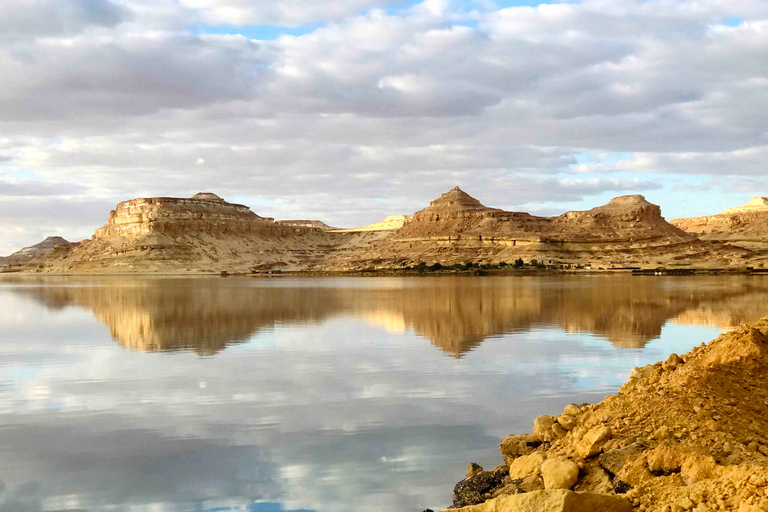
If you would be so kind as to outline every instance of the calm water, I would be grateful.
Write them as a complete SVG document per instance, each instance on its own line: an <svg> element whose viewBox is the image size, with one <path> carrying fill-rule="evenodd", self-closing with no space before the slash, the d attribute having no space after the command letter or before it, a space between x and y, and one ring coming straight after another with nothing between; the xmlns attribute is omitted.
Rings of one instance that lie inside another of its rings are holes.
<svg viewBox="0 0 768 512"><path fill-rule="evenodd" d="M0 510L100 510L405 511L450 505L452 488L472 460L490 468L502 462L496 446L504 434L530 431L535 415L560 412L566 403L598 400L616 391L634 366L650 363L710 339L731 326L768 314L768 280L760 277L627 277L444 278L222 279L35 277L3 276L0 287Z"/></svg>

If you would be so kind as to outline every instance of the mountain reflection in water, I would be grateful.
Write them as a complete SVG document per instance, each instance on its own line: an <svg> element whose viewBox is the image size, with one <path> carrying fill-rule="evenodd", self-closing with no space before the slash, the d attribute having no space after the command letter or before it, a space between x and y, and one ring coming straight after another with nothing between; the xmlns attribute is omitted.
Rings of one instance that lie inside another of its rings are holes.
<svg viewBox="0 0 768 512"><path fill-rule="evenodd" d="M350 512L439 509L450 504L452 488L470 461L493 467L500 462L498 440L506 434L530 431L532 418L561 411L568 402L600 401L619 387L635 366L646 365L714 338L722 329L764 315L768 281L761 277L662 277L594 276L395 278L174 278L5 275L0 278L0 422L0 510L222 510Z"/></svg>
<svg viewBox="0 0 768 512"><path fill-rule="evenodd" d="M393 332L412 331L457 359L490 337L541 327L556 327L568 332L587 332L604 338L618 348L639 348L658 337L667 321L729 328L743 322L754 321L766 313L760 306L768 300L768 280L749 276L676 278L622 276L598 276L588 279L566 276L541 277L433 278L350 278L339 288L339 280L316 280L232 278L228 279L124 278L65 278L16 276L12 281L18 284L12 291L52 308L76 306L90 310L108 327L114 339L124 347L140 351L164 351L191 350L204 357L216 354L231 344L243 343L260 331L290 324L312 325L343 315L360 318Z"/></svg>

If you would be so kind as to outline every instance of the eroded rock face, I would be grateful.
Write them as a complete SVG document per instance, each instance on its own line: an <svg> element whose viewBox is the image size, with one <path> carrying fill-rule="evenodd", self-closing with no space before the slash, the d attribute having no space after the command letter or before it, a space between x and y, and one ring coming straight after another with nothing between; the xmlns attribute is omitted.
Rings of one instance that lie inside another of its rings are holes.
<svg viewBox="0 0 768 512"><path fill-rule="evenodd" d="M764 243L768 242L768 197L755 197L746 205L728 209L716 215L676 219L671 221L673 225L689 233L699 236L705 240L712 240L732 242L741 242Z"/></svg>
<svg viewBox="0 0 768 512"><path fill-rule="evenodd" d="M279 233L287 229L268 218L262 218L252 212L247 206L228 203L213 193L199 193L190 198L172 198L168 197L142 198L121 202L110 214L107 224L96 231L94 238L136 237L154 234L174 235L195 232L218 233L232 233L255 232L264 234Z"/></svg>
<svg viewBox="0 0 768 512"><path fill-rule="evenodd" d="M684 231L670 224L662 217L660 207L649 202L641 195L628 195L612 199L608 204L585 211L571 211L553 219L552 235L570 242L581 242L585 241L598 242L620 241L629 242L666 238L678 240L691 239Z"/></svg>

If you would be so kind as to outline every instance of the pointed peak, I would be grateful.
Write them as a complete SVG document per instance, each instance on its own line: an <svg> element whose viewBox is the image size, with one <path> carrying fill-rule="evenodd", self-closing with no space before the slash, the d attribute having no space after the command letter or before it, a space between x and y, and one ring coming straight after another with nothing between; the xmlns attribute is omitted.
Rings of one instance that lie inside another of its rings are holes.
<svg viewBox="0 0 768 512"><path fill-rule="evenodd" d="M488 209L476 199L465 192L457 186L430 202L429 210L451 211L470 210L475 210Z"/></svg>
<svg viewBox="0 0 768 512"><path fill-rule="evenodd" d="M67 240L61 237L57 236L51 236L46 238L40 243L46 244L50 244L54 243L58 244L69 243Z"/></svg>

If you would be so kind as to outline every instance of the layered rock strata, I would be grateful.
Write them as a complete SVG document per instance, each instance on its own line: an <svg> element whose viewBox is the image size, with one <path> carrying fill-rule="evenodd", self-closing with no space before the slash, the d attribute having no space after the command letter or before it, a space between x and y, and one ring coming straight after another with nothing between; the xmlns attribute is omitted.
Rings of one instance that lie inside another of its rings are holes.
<svg viewBox="0 0 768 512"><path fill-rule="evenodd" d="M411 216L390 216L382 222L354 229L333 229L319 221L278 221L256 215L246 206L229 203L212 193L201 193L189 198L147 198L121 202L91 240L84 242L67 254L55 251L44 261L43 270L62 272L169 272L173 273L270 270L327 270L396 269L421 263L448 265L467 262L488 263L538 260L552 266L578 266L597 269L670 266L757 267L768 265L768 229L760 236L766 249L718 240L702 240L665 221L659 208L638 195L619 197L602 206L586 211L573 211L551 218L490 208L456 187ZM763 218L768 212L759 201L753 201L745 212L730 212L727 217ZM749 230L759 230L759 223L751 222Z"/></svg>
<svg viewBox="0 0 768 512"><path fill-rule="evenodd" d="M500 448L505 462L490 473L476 467L456 488L454 503L464 504L474 481L484 489L472 504L458 509L465 512L516 512L530 509L523 505L528 501L508 495L533 495L530 499L541 503L539 511L586 510L582 508L570 508L554 497L563 495L579 501L594 494L609 500L598 510L693 511L737 510L741 512L768 511L768 442L763 435L768 429L768 317L755 324L744 326L682 356L672 354L667 361L635 369L627 383L614 395L595 405L568 405L560 415L535 418L533 434L518 434L504 437ZM481 482L506 473L498 484L490 488Z"/></svg>
<svg viewBox="0 0 768 512"><path fill-rule="evenodd" d="M314 227L277 223L271 218L261 217L252 212L247 206L229 203L212 193L200 193L190 198L143 198L122 202L110 213L107 223L96 231L92 239L83 242L68 254L46 261L46 270L61 272L146 272L151 273L242 272L276 269L308 269L321 266L328 251L344 243L342 236Z"/></svg>
<svg viewBox="0 0 768 512"><path fill-rule="evenodd" d="M677 227L705 240L712 240L725 241L742 245L751 243L768 244L768 197L755 197L747 205L728 209L718 214L709 216L676 219L670 222Z"/></svg>
<svg viewBox="0 0 768 512"><path fill-rule="evenodd" d="M282 234L285 226L275 223L273 218L262 218L252 212L247 206L228 203L213 193L199 193L190 198L176 198L164 197L135 199L119 203L115 210L111 211L106 225L96 230L94 239L123 237L128 238L157 234L170 235L183 234L191 232L206 232L223 234L252 232L264 235Z"/></svg>

